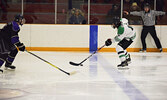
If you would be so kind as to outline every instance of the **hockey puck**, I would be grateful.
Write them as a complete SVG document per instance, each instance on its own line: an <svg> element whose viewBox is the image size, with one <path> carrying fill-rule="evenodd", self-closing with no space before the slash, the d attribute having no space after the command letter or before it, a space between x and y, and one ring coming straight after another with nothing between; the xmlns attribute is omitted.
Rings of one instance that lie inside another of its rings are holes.
<svg viewBox="0 0 167 100"><path fill-rule="evenodd" d="M80 66L83 66L83 64L80 64Z"/></svg>

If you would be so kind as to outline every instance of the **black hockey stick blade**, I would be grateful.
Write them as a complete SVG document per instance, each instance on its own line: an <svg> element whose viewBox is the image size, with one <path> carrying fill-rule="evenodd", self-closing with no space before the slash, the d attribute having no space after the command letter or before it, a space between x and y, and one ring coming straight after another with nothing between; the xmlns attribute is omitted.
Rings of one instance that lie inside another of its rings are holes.
<svg viewBox="0 0 167 100"><path fill-rule="evenodd" d="M78 65L83 66L81 63L77 64L79 63L75 63L70 61L69 63L74 66L80 66Z"/></svg>
<svg viewBox="0 0 167 100"><path fill-rule="evenodd" d="M75 63L70 61L69 63L74 66L83 66L83 64L81 64L91 57L100 50L107 45L103 45L103 46L99 48L99 49L95 51L89 56L85 59L79 63Z"/></svg>

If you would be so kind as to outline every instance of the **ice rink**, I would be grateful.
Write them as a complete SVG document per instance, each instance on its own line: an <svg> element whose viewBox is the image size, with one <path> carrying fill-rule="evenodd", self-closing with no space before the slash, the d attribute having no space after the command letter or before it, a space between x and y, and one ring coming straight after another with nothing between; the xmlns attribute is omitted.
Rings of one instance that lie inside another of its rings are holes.
<svg viewBox="0 0 167 100"><path fill-rule="evenodd" d="M49 61L59 67L69 72L76 71L78 72L75 75L69 76L61 72L53 67L31 55L25 52L25 53L20 52L16 58L14 64L18 68L14 71L4 71L4 73L0 75L0 100L167 100L167 53L131 53L132 62L129 66L129 70L118 70L116 65L120 63L117 53L99 53L94 56L90 59L84 63L84 66L75 67L70 65L68 61L80 62L91 54L87 52L80 53L82 52L32 52Z"/></svg>

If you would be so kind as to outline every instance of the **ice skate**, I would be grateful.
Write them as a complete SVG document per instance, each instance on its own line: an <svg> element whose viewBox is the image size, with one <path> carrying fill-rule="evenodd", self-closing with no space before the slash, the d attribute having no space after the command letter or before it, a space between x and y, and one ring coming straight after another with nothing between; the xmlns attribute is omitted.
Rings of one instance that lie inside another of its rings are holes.
<svg viewBox="0 0 167 100"><path fill-rule="evenodd" d="M128 66L128 65L127 61L123 61L122 63L117 66L118 67L123 67Z"/></svg>
<svg viewBox="0 0 167 100"><path fill-rule="evenodd" d="M126 59L127 63L130 64L131 62L131 58L129 53L128 56Z"/></svg>
<svg viewBox="0 0 167 100"><path fill-rule="evenodd" d="M117 66L119 70L126 70L130 68L127 67L128 65L127 61L125 61L123 62Z"/></svg>
<svg viewBox="0 0 167 100"><path fill-rule="evenodd" d="M12 65L6 64L5 65L5 70L15 70L16 67Z"/></svg>
<svg viewBox="0 0 167 100"><path fill-rule="evenodd" d="M146 52L146 49L140 49L139 52Z"/></svg>
<svg viewBox="0 0 167 100"><path fill-rule="evenodd" d="M158 49L160 50L158 51L163 52L163 49L161 48Z"/></svg>

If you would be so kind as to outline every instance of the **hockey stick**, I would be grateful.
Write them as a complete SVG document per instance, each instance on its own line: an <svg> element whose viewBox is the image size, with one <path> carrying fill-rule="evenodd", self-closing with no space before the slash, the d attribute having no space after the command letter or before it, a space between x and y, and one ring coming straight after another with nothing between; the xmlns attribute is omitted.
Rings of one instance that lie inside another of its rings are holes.
<svg viewBox="0 0 167 100"><path fill-rule="evenodd" d="M83 66L83 64L81 64L91 57L100 50L107 45L103 45L103 46L99 48L99 49L95 51L89 56L85 59L79 63L75 63L70 61L69 63L72 65L76 66L80 66L78 65Z"/></svg>
<svg viewBox="0 0 167 100"><path fill-rule="evenodd" d="M43 61L47 63L53 67L68 75L72 75L76 73L75 71L70 73L65 71L62 69L54 65L42 58L33 53L29 51L25 50L26 52L34 56Z"/></svg>

